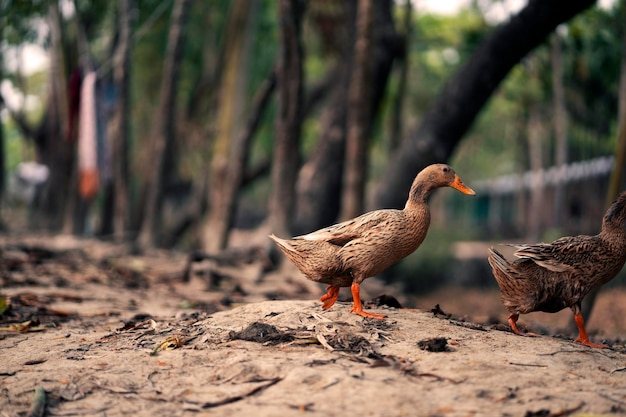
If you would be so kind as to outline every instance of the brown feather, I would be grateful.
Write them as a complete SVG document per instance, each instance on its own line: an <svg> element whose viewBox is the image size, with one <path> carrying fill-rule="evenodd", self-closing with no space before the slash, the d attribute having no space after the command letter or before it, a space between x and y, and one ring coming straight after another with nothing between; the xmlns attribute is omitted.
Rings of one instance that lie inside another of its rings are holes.
<svg viewBox="0 0 626 417"><path fill-rule="evenodd" d="M608 210L603 220L602 229L599 234L592 236L583 235L560 238L551 243L509 245L517 249L515 254L519 259L508 262L494 247L489 250L488 260L501 291L502 301L511 314L522 314L534 311L556 312L566 307L572 308L577 314L583 299L591 290L613 279L622 268L626 260L626 192L623 192Z"/></svg>

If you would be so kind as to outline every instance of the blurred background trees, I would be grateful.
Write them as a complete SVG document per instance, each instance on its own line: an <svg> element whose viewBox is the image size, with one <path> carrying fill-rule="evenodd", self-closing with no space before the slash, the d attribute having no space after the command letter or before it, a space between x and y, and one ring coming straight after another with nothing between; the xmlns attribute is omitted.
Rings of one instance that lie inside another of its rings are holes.
<svg viewBox="0 0 626 417"><path fill-rule="evenodd" d="M624 188L623 156L625 123L619 117L620 77L624 78L624 1L604 2L599 7L591 0L530 0L517 9L507 0L462 1L452 14L429 13L419 2L383 0L243 0L207 2L180 0L129 0L107 1L57 0L28 2L1 2L0 32L2 120L0 179L8 188L2 195L2 218L10 231L20 225L19 199L28 199L28 228L56 233L62 231L137 244L139 248L162 247L216 252L229 246L233 228L258 230L258 243L271 231L281 235L304 233L373 208L402 206L415 173L432 162L449 162L480 195L471 201L443 191L433 198L433 227L418 259L408 259L397 275L445 270L457 240L549 239L567 233L594 233L598 229L607 197ZM80 104L87 74L96 74L94 136L86 139L78 127L86 120ZM97 182L84 173L88 154L97 161ZM44 64L33 68L34 50L45 57ZM617 186L607 190L611 173Z"/></svg>

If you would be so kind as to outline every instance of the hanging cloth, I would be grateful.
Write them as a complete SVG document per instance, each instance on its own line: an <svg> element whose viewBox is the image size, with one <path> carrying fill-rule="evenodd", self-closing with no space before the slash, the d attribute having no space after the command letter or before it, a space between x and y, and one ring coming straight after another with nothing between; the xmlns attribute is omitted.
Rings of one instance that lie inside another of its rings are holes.
<svg viewBox="0 0 626 417"><path fill-rule="evenodd" d="M96 90L96 73L92 71L86 74L81 87L78 149L79 194L85 199L90 201L97 193L99 186L99 181L97 159L97 133L96 100L95 96Z"/></svg>
<svg viewBox="0 0 626 417"><path fill-rule="evenodd" d="M68 96L69 100L68 123L68 140L74 143L77 139L76 133L78 120L79 120L80 103L81 85L82 80L80 68L76 68L71 74L69 82L69 92Z"/></svg>

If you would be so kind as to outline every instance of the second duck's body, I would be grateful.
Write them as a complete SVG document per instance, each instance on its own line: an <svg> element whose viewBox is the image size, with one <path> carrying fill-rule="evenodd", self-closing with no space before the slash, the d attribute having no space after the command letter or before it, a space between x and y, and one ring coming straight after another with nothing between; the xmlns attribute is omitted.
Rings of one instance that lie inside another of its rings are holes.
<svg viewBox="0 0 626 417"><path fill-rule="evenodd" d="M512 245L517 248L515 254L519 259L508 261L494 248L489 249L489 262L501 291L502 301L510 313L509 322L513 331L517 334L521 334L516 324L519 315L537 311L553 313L568 307L572 309L579 332L578 342L591 347L604 347L590 342L584 326L584 322L581 312L581 301L593 289L613 279L622 268L626 260L626 192L623 192L607 211L603 219L601 232L593 236L581 235L561 238L551 243L544 243L529 245Z"/></svg>
<svg viewBox="0 0 626 417"><path fill-rule="evenodd" d="M369 212L358 217L290 240L281 239L273 235L270 236L282 251L308 279L328 284L328 293L322 297L324 310L330 308L337 299L340 287L351 286L354 304L353 312L362 316L383 319L383 315L368 313L363 311L359 295L361 282L366 278L376 275L416 250L424 240L430 223L430 213L427 203L427 198L433 190L440 187L449 186L469 195L474 195L473 191L463 184L452 168L443 164L436 164L426 168L417 175L412 185L407 202L403 210L388 209Z"/></svg>

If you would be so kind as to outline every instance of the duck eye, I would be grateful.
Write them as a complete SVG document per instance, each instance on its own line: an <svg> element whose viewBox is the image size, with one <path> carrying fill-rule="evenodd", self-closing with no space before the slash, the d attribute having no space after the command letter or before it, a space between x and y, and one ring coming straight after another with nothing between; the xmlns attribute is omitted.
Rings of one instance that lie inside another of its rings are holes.
<svg viewBox="0 0 626 417"><path fill-rule="evenodd" d="M447 173L449 170L449 168L448 167L444 167L443 170L443 172Z"/></svg>

